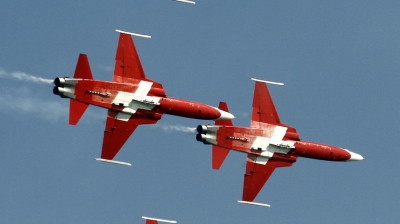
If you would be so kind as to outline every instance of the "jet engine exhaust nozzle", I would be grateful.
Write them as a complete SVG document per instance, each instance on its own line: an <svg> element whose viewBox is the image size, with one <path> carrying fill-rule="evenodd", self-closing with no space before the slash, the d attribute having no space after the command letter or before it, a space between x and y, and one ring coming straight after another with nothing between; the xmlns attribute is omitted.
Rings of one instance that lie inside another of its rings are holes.
<svg viewBox="0 0 400 224"><path fill-rule="evenodd" d="M215 142L215 136L211 136L203 134L197 134L196 136L196 140L202 142L207 145L212 144L212 142Z"/></svg>
<svg viewBox="0 0 400 224"><path fill-rule="evenodd" d="M53 94L58 95L60 95L60 93L57 86L56 85L53 89Z"/></svg>
<svg viewBox="0 0 400 224"><path fill-rule="evenodd" d="M196 127L197 132L202 134L206 133L208 129L206 125L198 125L197 129Z"/></svg>
<svg viewBox="0 0 400 224"><path fill-rule="evenodd" d="M57 87L64 87L66 82L65 79L66 78L57 78L59 77L55 78L54 83Z"/></svg>

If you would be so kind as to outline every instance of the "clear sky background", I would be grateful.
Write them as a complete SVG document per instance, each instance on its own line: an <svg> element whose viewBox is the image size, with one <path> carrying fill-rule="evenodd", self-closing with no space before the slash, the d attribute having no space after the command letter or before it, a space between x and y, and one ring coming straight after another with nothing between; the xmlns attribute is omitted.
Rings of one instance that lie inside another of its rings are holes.
<svg viewBox="0 0 400 224"><path fill-rule="evenodd" d="M181 224L232 223L396 223L400 220L399 140L400 82L400 1L280 1L198 0L196 6L167 0L103 1L2 1L0 8L0 140L0 223L143 223L142 215L176 220ZM211 148L195 140L195 135L180 130L208 122L164 115L157 125L140 126L114 159L132 163L129 167L98 162L93 159L100 156L106 113L105 109L90 107L76 127L68 125L68 101L52 94L52 86L29 77L34 76L52 80L56 77L73 76L79 52L88 54L95 79L111 80L118 37L117 29L151 35L152 39L134 38L145 71L148 77L163 84L169 96L183 98L217 106L219 101L226 101L235 118L234 125L249 126L254 84L250 78L284 82L286 86L269 86L282 122L296 128L302 139L336 145L364 155L365 161L350 163L317 161L300 157L292 167L277 169L254 201L271 204L271 208L257 207L235 203L241 198L246 155L232 151L219 171L211 170Z"/></svg>

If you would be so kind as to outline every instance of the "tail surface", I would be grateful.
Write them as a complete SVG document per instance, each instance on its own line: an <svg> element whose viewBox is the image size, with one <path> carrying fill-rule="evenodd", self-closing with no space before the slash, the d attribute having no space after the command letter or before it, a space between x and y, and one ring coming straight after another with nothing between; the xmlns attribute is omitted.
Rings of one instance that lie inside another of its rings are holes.
<svg viewBox="0 0 400 224"><path fill-rule="evenodd" d="M74 76L75 79L93 79L87 55L85 54L80 54L78 60ZM70 125L76 125L86 110L89 105L89 104L84 103L71 99L70 100L69 122Z"/></svg>
<svg viewBox="0 0 400 224"><path fill-rule="evenodd" d="M212 147L212 169L219 170L224 161L229 153L230 149L225 148L214 145ZM216 126L233 126L233 124L232 120L217 120L215 123ZM226 102L220 102L218 107L219 109L224 111L229 112Z"/></svg>

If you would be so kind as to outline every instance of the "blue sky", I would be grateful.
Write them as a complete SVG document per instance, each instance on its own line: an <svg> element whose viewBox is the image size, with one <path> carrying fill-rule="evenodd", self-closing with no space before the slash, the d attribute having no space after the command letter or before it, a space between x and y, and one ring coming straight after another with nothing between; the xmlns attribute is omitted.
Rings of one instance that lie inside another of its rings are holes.
<svg viewBox="0 0 400 224"><path fill-rule="evenodd" d="M141 215L176 220L180 223L395 223L400 219L398 210L400 194L399 138L400 20L398 1L221 1L198 0L196 6L167 0L109 1L61 1L4 1L0 8L0 89L1 154L0 159L0 220L4 223L142 223ZM355 163L335 163L301 158L290 168L277 169L257 197L255 201L271 204L271 208L256 207L235 203L241 198L246 155L235 152L231 153L219 171L211 170L211 148L196 141L193 134L175 130L171 127L194 127L208 122L164 115L158 124L139 127L114 159L132 163L132 168L98 162L93 159L100 156L106 110L90 107L77 126L68 126L68 101L52 94L52 85L28 78L33 76L51 80L60 76L72 76L79 53L87 53L95 79L111 80L118 35L114 29L119 29L151 35L152 39L134 38L147 77L162 83L168 95L217 106L219 101L226 101L232 113L236 115L235 125L249 126L253 88L252 77L286 83L285 86L269 86L282 122L296 128L302 139L335 145L362 154L366 160Z"/></svg>

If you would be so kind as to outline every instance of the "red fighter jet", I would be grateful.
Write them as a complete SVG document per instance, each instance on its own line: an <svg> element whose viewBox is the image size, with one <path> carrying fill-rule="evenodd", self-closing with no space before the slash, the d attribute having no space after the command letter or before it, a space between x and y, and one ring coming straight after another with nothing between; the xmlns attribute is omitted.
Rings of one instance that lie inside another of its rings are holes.
<svg viewBox="0 0 400 224"><path fill-rule="evenodd" d="M177 223L177 221L172 220L168 220L156 218L154 218L142 216L142 218L146 220L146 224L158 224L158 222L171 223Z"/></svg>
<svg viewBox="0 0 400 224"><path fill-rule="evenodd" d="M142 124L154 124L161 118L164 113L172 115L205 120L229 120L234 119L234 115L214 107L196 102L175 98L167 97L166 93L162 85L146 77L134 44L131 36L136 34L117 30L120 34L116 55L116 60L113 81L108 81L94 80L92 75L87 56L80 53L73 79L71 77L56 78L54 82L55 86L53 92L63 98L70 98L69 124L76 125L89 105L94 105L108 109L108 112L104 134L101 157L95 160L125 165L131 165L128 163L112 160L136 128Z"/></svg>
<svg viewBox="0 0 400 224"><path fill-rule="evenodd" d="M278 167L286 167L291 166L300 157L331 161L358 161L363 160L362 156L345 149L325 144L317 143L301 140L295 128L286 125L281 122L266 84L267 83L282 85L282 83L269 82L261 80L253 79L255 82L252 117L250 127L243 127L233 126L232 121L216 121L214 125L199 125L197 128L198 133L195 138L205 144L212 144L212 168L218 170L231 149L248 154L246 168L246 172L244 176L244 184L242 200L237 202L265 206L270 205L252 202L255 198L273 172ZM223 110L228 111L227 103L221 102L219 108Z"/></svg>

